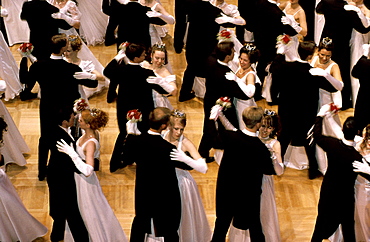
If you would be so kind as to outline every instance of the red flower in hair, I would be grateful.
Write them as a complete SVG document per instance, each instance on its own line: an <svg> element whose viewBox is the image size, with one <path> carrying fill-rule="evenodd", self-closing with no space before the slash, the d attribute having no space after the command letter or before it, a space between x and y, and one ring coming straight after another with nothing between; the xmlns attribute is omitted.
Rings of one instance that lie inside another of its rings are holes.
<svg viewBox="0 0 370 242"><path fill-rule="evenodd" d="M142 113L137 109L133 109L135 110L129 110L127 113L127 120L131 120L133 122L140 122L142 119Z"/></svg>

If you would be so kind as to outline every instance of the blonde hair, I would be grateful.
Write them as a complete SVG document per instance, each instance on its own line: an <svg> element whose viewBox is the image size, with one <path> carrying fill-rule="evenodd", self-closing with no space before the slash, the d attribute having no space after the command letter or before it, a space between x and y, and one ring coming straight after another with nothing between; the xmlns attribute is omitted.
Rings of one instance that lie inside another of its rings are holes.
<svg viewBox="0 0 370 242"><path fill-rule="evenodd" d="M80 37L76 35L69 35L68 38L69 44L70 44L73 51L80 51L82 47L83 42L82 41Z"/></svg>
<svg viewBox="0 0 370 242"><path fill-rule="evenodd" d="M107 125L109 118L108 114L105 112L101 110L96 108L92 108L91 110L86 109L81 112L81 116L85 123L90 125L90 128L93 130L99 130Z"/></svg>

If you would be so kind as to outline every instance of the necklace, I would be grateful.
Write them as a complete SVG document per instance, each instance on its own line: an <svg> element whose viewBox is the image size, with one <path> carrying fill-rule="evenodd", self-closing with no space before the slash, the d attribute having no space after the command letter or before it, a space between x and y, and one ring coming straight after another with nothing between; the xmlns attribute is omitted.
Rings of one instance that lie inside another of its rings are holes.
<svg viewBox="0 0 370 242"><path fill-rule="evenodd" d="M239 75L243 75L250 70L251 66L248 67L248 68L244 70L242 69L241 68L238 72Z"/></svg>

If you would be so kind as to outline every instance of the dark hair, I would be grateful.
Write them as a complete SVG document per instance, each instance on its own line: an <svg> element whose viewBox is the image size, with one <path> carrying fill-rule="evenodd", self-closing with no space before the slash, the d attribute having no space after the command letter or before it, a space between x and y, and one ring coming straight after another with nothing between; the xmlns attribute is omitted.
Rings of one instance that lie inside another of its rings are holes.
<svg viewBox="0 0 370 242"><path fill-rule="evenodd" d="M260 51L257 48L253 43L246 43L240 50L239 58L243 53L247 55L248 55L250 63L257 63L259 59L260 55Z"/></svg>
<svg viewBox="0 0 370 242"><path fill-rule="evenodd" d="M301 60L307 60L307 58L315 52L316 46L315 42L313 41L303 41L299 43L298 51L299 57L300 55Z"/></svg>
<svg viewBox="0 0 370 242"><path fill-rule="evenodd" d="M160 129L161 125L164 124L168 124L170 117L171 113L170 109L163 107L158 107L149 113L149 125L152 129L156 130Z"/></svg>
<svg viewBox="0 0 370 242"><path fill-rule="evenodd" d="M75 113L73 111L73 107L68 107L66 106L61 108L57 111L57 122L60 126L63 122L64 120L69 121L71 117L71 114Z"/></svg>
<svg viewBox="0 0 370 242"><path fill-rule="evenodd" d="M353 140L354 138L358 133L358 131L355 124L355 120L353 116L351 116L347 118L343 124L343 128L342 128L345 140Z"/></svg>
<svg viewBox="0 0 370 242"><path fill-rule="evenodd" d="M7 128L8 126L3 117L0 117L0 146L4 145L3 144L3 136L4 132L8 131L7 130Z"/></svg>
<svg viewBox="0 0 370 242"><path fill-rule="evenodd" d="M154 51L160 51L165 53L164 65L168 64L168 55L166 47L164 44L159 44L158 43L154 44L151 48L151 49L150 53L153 54L156 52Z"/></svg>
<svg viewBox="0 0 370 242"><path fill-rule="evenodd" d="M144 45L140 44L130 43L126 48L126 52L125 50L126 55L129 60L133 61L135 57L137 57L139 58L143 53L146 50Z"/></svg>
<svg viewBox="0 0 370 242"><path fill-rule="evenodd" d="M261 122L263 123L265 121L268 129L268 127L270 127L274 128L269 137L272 138L276 138L276 136L278 136L280 132L280 121L279 117L276 113L275 111L267 110L265 110L264 113L263 118Z"/></svg>
<svg viewBox="0 0 370 242"><path fill-rule="evenodd" d="M63 32L62 34L54 35L51 39L51 50L53 54L59 54L62 48L66 46L68 42L67 37Z"/></svg>
<svg viewBox="0 0 370 242"><path fill-rule="evenodd" d="M225 42L218 43L215 50L216 56L216 58L222 61L225 60L226 56L232 54L232 50L234 47L234 43L232 42Z"/></svg>
<svg viewBox="0 0 370 242"><path fill-rule="evenodd" d="M328 51L333 51L334 47L332 39L328 38L330 37L326 37L322 39L318 47L319 52L322 49L326 49Z"/></svg>

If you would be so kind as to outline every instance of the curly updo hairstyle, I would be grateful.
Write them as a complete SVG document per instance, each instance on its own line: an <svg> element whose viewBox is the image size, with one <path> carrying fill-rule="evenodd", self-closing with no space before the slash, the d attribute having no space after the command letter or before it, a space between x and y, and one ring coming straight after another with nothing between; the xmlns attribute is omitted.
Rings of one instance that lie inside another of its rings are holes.
<svg viewBox="0 0 370 242"><path fill-rule="evenodd" d="M82 41L80 37L75 35L69 35L68 38L69 44L70 44L73 51L80 51L82 47L83 42Z"/></svg>
<svg viewBox="0 0 370 242"><path fill-rule="evenodd" d="M108 114L102 110L95 108L89 109L91 110L86 109L81 112L81 116L85 123L90 125L90 128L93 130L100 130L107 125L109 118Z"/></svg>
<svg viewBox="0 0 370 242"><path fill-rule="evenodd" d="M260 51L257 48L253 43L246 43L240 50L239 58L243 52L244 53L247 55L248 55L250 63L257 63L259 59L260 55Z"/></svg>

